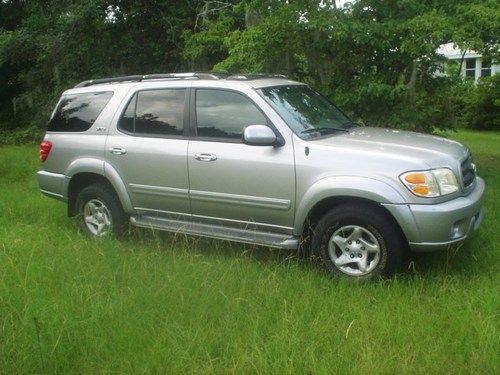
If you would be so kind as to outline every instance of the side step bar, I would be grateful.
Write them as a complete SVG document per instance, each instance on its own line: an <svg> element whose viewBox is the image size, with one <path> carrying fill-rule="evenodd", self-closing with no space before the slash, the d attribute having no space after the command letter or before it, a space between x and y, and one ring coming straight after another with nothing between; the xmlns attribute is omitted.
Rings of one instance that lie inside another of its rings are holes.
<svg viewBox="0 0 500 375"><path fill-rule="evenodd" d="M130 223L134 226L172 232L220 239L257 245L287 249L297 249L299 245L299 238L288 235L237 228L178 220L142 215L136 215L130 217Z"/></svg>

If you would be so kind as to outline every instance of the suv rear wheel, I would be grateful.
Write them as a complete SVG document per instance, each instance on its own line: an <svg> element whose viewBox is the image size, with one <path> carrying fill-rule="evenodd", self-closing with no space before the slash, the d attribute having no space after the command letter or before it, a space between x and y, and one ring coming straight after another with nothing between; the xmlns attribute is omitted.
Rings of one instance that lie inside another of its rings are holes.
<svg viewBox="0 0 500 375"><path fill-rule="evenodd" d="M326 270L335 275L351 278L366 279L382 276L391 276L397 269L401 262L404 245L401 237L391 219L379 210L368 205L346 204L334 208L325 214L318 223L313 232L312 249Z"/></svg>
<svg viewBox="0 0 500 375"><path fill-rule="evenodd" d="M116 195L105 186L100 184L95 184L86 187L79 192L76 199L76 205L78 217L78 222L80 227L84 232L92 237L103 237L110 234L121 235L126 231L128 219Z"/></svg>

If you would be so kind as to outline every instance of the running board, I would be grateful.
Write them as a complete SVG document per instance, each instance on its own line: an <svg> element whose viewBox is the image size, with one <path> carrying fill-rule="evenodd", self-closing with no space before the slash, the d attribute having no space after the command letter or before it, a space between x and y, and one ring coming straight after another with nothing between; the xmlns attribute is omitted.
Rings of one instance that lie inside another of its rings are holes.
<svg viewBox="0 0 500 375"><path fill-rule="evenodd" d="M130 222L133 226L154 229L171 232L207 237L270 247L274 247L286 249L297 249L299 245L299 238L289 235L237 228L193 222L169 219L143 215L137 215L130 218Z"/></svg>

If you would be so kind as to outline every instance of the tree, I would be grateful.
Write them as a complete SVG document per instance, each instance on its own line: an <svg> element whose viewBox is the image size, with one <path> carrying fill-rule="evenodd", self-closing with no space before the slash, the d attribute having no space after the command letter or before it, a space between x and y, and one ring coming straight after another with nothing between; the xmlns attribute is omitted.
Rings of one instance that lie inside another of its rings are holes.
<svg viewBox="0 0 500 375"><path fill-rule="evenodd" d="M58 0L0 1L1 13L10 15L0 21L0 97L5 99L0 110L1 126L9 128L23 126L44 127L58 95L64 90L85 79L116 75L156 73L183 70L185 66L182 56L182 31L194 24L197 13L197 1L181 2L118 0L111 4L107 1L97 0L80 1Z"/></svg>
<svg viewBox="0 0 500 375"><path fill-rule="evenodd" d="M195 60L202 59L204 67L213 56L209 52L217 48L217 57L211 61L215 70L282 73L307 82L334 99L357 119L371 125L383 125L425 131L454 126L454 121L449 95L454 78L436 77L435 72L443 59L434 52L439 45L456 38L462 45L493 53L498 46L500 26L496 2L463 1L458 4L443 0L384 0L358 0L346 8L337 8L334 1L300 1L248 0L224 9L203 24L199 31L187 35L184 54ZM246 22L250 13L256 21L250 24ZM206 42L209 35L210 43Z"/></svg>
<svg viewBox="0 0 500 375"><path fill-rule="evenodd" d="M435 52L440 44L454 40L460 48L474 49L491 58L499 59L500 6L496 0L463 0L457 3L446 0L356 0L346 7L338 7L335 0L190 0L186 1L102 0L2 0L0 6L0 129L20 128L39 129L43 128L60 93L79 81L106 76L193 70L204 71L213 69L234 72L259 72L282 73L308 83L333 99L356 120L371 125L382 125L426 131L453 126L456 104L449 102L458 77L436 77L435 70L443 61Z"/></svg>

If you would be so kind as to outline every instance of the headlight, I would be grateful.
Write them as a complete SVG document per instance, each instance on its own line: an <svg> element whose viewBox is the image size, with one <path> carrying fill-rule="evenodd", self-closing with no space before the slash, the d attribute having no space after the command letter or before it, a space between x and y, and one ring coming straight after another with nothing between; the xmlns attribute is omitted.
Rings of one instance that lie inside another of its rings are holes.
<svg viewBox="0 0 500 375"><path fill-rule="evenodd" d="M459 187L454 173L449 168L441 168L425 171L414 171L405 173L400 176L400 178L404 185L414 194L421 197L436 197L450 194L458 191Z"/></svg>

